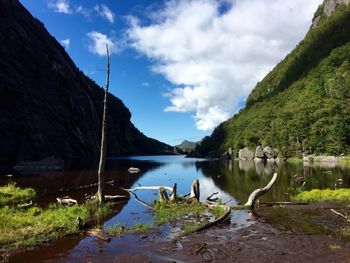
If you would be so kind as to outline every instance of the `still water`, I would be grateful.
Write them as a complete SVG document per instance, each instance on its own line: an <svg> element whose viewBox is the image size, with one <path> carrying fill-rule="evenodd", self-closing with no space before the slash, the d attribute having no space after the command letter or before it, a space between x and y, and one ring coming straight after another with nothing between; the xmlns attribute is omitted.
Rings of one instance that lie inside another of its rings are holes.
<svg viewBox="0 0 350 263"><path fill-rule="evenodd" d="M125 158L114 158L108 159L106 181L113 181L113 185L107 184L107 194L125 194L119 187L130 188L138 186L172 186L177 182L178 194L184 195L190 192L190 188L192 181L199 178L201 199L204 200L214 192L218 192L217 197L231 205L244 203L253 190L265 186L269 181L273 173L277 172L279 177L276 183L268 194L261 199L265 201L288 201L290 192L295 184L293 179L296 175L306 181L305 189L350 187L350 167L334 164L296 164L284 163L280 164L249 161L231 161L227 162L211 160L187 158L183 156L137 156ZM137 236L129 235L122 238L115 238L108 244L91 237L68 237L46 246L21 254L16 255L10 260L18 262L26 262L29 256L37 262L63 262L70 261L75 262L106 258L113 258L120 253L142 251L142 244L136 247L125 245L141 242ZM55 197L67 195L80 200L86 195L94 194L97 187L81 188L81 186L95 183L97 179L96 171L71 171L67 172L40 173L24 175L16 174L12 177L0 176L0 185L15 181L19 186L35 188L40 196L38 202L43 206L55 201ZM117 204L117 213L99 224L106 226L111 226L115 224L124 224L128 226L138 223L146 223L153 219L152 212L131 197L127 202ZM244 227L254 223L247 211L232 211L230 231ZM158 193L154 191L137 191L138 197L146 202L151 203L158 198ZM164 227L159 235L154 236L154 242L173 239L175 234ZM137 167L142 170L137 174L131 174L127 171L129 167ZM337 179L342 179L342 184L337 183Z"/></svg>

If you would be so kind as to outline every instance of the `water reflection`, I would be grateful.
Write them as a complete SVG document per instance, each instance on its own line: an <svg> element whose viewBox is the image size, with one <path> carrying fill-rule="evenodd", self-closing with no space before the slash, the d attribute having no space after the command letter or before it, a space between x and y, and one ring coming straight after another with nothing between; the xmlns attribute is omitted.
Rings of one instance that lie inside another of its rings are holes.
<svg viewBox="0 0 350 263"><path fill-rule="evenodd" d="M250 193L255 189L266 185L270 180L274 171L279 173L278 181L267 195L261 198L266 201L288 201L294 175L300 176L307 182L306 189L317 188L329 188L334 189L337 179L342 179L343 187L350 187L350 167L335 165L334 167L308 164L308 165L284 163L278 164L267 162L241 161L232 161L226 162L192 159L186 159L182 156L141 156L128 158L117 158L108 160L106 180L115 180L114 186L108 186L107 190L112 194L118 193L120 187L132 188L139 185L146 186L164 185L171 186L176 182L178 186L178 193L183 195L189 193L192 180L200 179L201 199L204 200L214 192L219 192L219 198L230 204L242 203L246 201ZM92 238L74 238L65 245L61 240L49 247L50 254L41 253L49 248L45 247L23 254L21 259L17 254L18 262L25 262L29 254L37 261L43 261L52 258L62 262L79 259L80 261L111 259L117 254L134 247L130 244L140 241L132 236L127 236L121 239L114 239L110 244L105 244ZM88 171L72 171L28 176L16 176L12 179L5 177L0 177L0 184L5 184L10 180L16 181L19 185L35 187L40 193L45 194L49 193L53 196L62 189L74 198L78 190L70 191L72 187L96 182L96 172ZM132 197L127 203L120 206L117 214L101 223L107 226L121 223L128 225L152 220L153 216L150 210L144 207ZM231 225L228 231L234 231L239 227L243 227L253 223L254 216L250 216L246 211L233 211ZM158 196L157 191L139 191L138 197L151 204ZM126 171L130 166L141 168L141 174L130 174ZM86 193L86 189L78 191L81 195ZM96 188L91 188L91 193L96 192Z"/></svg>

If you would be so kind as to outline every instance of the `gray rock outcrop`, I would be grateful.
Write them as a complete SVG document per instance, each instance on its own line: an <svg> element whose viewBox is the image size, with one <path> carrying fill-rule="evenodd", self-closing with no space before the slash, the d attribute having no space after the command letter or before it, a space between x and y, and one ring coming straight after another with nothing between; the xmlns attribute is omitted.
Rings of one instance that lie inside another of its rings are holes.
<svg viewBox="0 0 350 263"><path fill-rule="evenodd" d="M324 12L328 18L337 7L338 5L343 4L350 4L350 0L325 0L324 3Z"/></svg>
<svg viewBox="0 0 350 263"><path fill-rule="evenodd" d="M276 157L276 155L273 149L269 146L268 146L263 149L264 155L265 155L267 159L271 159Z"/></svg>
<svg viewBox="0 0 350 263"><path fill-rule="evenodd" d="M242 149L239 152L239 159L242 160L253 160L254 158L254 152L250 151L247 147Z"/></svg>
<svg viewBox="0 0 350 263"><path fill-rule="evenodd" d="M261 146L260 145L256 147L255 154L255 158L259 158L261 159L266 158L266 157L263 150Z"/></svg>

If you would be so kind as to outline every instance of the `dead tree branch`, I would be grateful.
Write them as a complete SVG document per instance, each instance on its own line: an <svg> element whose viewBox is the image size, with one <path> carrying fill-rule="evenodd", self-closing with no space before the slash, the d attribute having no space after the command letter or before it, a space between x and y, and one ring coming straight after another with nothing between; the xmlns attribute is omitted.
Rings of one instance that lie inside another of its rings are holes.
<svg viewBox="0 0 350 263"><path fill-rule="evenodd" d="M257 199L258 198L263 195L267 193L271 188L277 179L278 175L279 174L275 173L274 174L272 178L268 184L263 188L260 188L253 191L250 195L247 202L246 202L244 206L246 206L250 208L254 208L254 205Z"/></svg>

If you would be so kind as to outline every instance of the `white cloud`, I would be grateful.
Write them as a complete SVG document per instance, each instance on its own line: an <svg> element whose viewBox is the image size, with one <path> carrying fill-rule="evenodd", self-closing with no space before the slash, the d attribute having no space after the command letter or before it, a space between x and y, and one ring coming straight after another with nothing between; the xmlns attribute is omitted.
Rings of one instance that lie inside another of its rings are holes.
<svg viewBox="0 0 350 263"><path fill-rule="evenodd" d="M148 57L153 63L153 70L163 76L177 87L168 93L171 104L164 111L187 112L195 112L196 127L201 130L209 130L228 118L239 109L239 102L247 96L257 82L282 59L287 55L304 36L310 25L313 14L322 0L180 0L171 0L166 2L164 6L150 15L152 21L147 25L143 25L134 17L129 18L130 26L127 35L132 47Z"/></svg>
<svg viewBox="0 0 350 263"><path fill-rule="evenodd" d="M54 10L55 12L68 14L72 14L72 11L70 7L70 1L68 0L54 0L56 1L51 1L48 5L48 7Z"/></svg>
<svg viewBox="0 0 350 263"><path fill-rule="evenodd" d="M147 87L150 86L149 82L143 82L142 85L143 86Z"/></svg>
<svg viewBox="0 0 350 263"><path fill-rule="evenodd" d="M105 56L106 54L106 45L108 45L111 54L113 53L117 53L119 49L117 43L110 38L106 35L96 31L92 31L88 33L87 34L87 35L89 39L88 47L89 51L100 56Z"/></svg>
<svg viewBox="0 0 350 263"><path fill-rule="evenodd" d="M92 11L86 8L81 5L80 5L75 8L75 12L81 14L87 18L90 17L92 12L90 12Z"/></svg>
<svg viewBox="0 0 350 263"><path fill-rule="evenodd" d="M60 42L65 49L68 50L69 50L70 43L70 39L68 38L66 39L60 41Z"/></svg>
<svg viewBox="0 0 350 263"><path fill-rule="evenodd" d="M102 17L111 23L114 23L115 15L106 5L102 4L100 5L96 5L94 8L95 11Z"/></svg>

